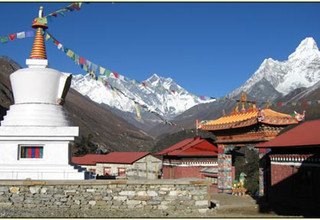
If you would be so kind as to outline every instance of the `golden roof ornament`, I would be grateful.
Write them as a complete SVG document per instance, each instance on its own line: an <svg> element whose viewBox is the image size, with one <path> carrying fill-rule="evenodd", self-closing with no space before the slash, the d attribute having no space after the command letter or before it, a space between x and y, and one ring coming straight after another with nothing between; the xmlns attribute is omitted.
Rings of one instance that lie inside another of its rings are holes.
<svg viewBox="0 0 320 220"><path fill-rule="evenodd" d="M43 17L43 8L44 7L40 6L38 17L33 20L32 28L36 29L36 32L34 41L32 49L30 56L31 59L47 59L45 45L43 33L43 30L48 28L47 24L47 20L46 17Z"/></svg>
<svg viewBox="0 0 320 220"><path fill-rule="evenodd" d="M247 103L247 96L245 92L242 92L240 101L242 106L241 111L241 112L245 112L246 111L245 106L246 101Z"/></svg>

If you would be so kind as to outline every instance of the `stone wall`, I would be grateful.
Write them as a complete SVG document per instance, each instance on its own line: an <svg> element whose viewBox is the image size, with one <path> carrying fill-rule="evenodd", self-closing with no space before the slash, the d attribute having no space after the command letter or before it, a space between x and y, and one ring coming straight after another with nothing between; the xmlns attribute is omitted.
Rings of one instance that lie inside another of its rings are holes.
<svg viewBox="0 0 320 220"><path fill-rule="evenodd" d="M171 211L178 210L191 210L203 213L207 211L210 203L210 199L207 192L208 188L208 182L201 180L148 180L141 181L135 180L98 180L76 181L33 181L28 180L24 181L0 181L0 208L4 206L15 207L26 207L31 208L42 207L63 208L67 207L76 208L81 208L100 207L104 209L122 210L126 209L163 210Z"/></svg>

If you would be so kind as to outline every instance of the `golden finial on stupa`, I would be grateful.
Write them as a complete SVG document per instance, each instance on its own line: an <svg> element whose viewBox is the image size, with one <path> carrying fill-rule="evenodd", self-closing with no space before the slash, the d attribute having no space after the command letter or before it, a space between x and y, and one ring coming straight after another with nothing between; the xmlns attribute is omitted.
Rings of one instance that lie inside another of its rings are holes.
<svg viewBox="0 0 320 220"><path fill-rule="evenodd" d="M36 32L34 41L32 49L30 56L31 59L47 59L45 45L43 33L43 30L48 28L47 24L47 20L46 17L43 17L43 7L41 6L39 10L39 16L33 20L32 28L36 29Z"/></svg>

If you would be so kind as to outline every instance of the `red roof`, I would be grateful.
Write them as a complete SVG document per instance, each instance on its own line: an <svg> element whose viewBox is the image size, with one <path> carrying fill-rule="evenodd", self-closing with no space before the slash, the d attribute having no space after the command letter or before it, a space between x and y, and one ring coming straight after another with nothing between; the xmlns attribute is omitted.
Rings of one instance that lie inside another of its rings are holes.
<svg viewBox="0 0 320 220"><path fill-rule="evenodd" d="M291 129L271 140L267 142L256 145L256 147L260 148L281 147L309 146L318 145L320 146L320 137L319 133L320 125L320 120L315 120L311 121L307 121Z"/></svg>
<svg viewBox="0 0 320 220"><path fill-rule="evenodd" d="M72 157L72 162L76 164L83 165L94 165L97 163L110 163L127 164L131 164L140 159L150 154L147 152L110 152L112 153L104 154L89 154L79 157Z"/></svg>
<svg viewBox="0 0 320 220"><path fill-rule="evenodd" d="M162 155L181 156L217 156L218 152L218 150L217 146L216 146L205 139L203 139L199 137L194 137L196 138L189 138L177 143L172 146L161 151L156 154L158 155Z"/></svg>

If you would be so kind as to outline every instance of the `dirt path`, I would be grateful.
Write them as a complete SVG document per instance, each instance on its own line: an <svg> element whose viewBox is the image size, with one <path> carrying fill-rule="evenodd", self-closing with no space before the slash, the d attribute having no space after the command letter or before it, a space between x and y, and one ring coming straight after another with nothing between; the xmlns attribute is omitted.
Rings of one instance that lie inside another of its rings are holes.
<svg viewBox="0 0 320 220"><path fill-rule="evenodd" d="M251 197L247 195L245 196L236 196L227 194L219 193L215 193L217 194L212 194L212 196L211 200L217 205L213 212L208 214L212 215L213 214L217 217L282 217L272 212L268 213L260 213L258 204L256 204L256 200L255 200Z"/></svg>

